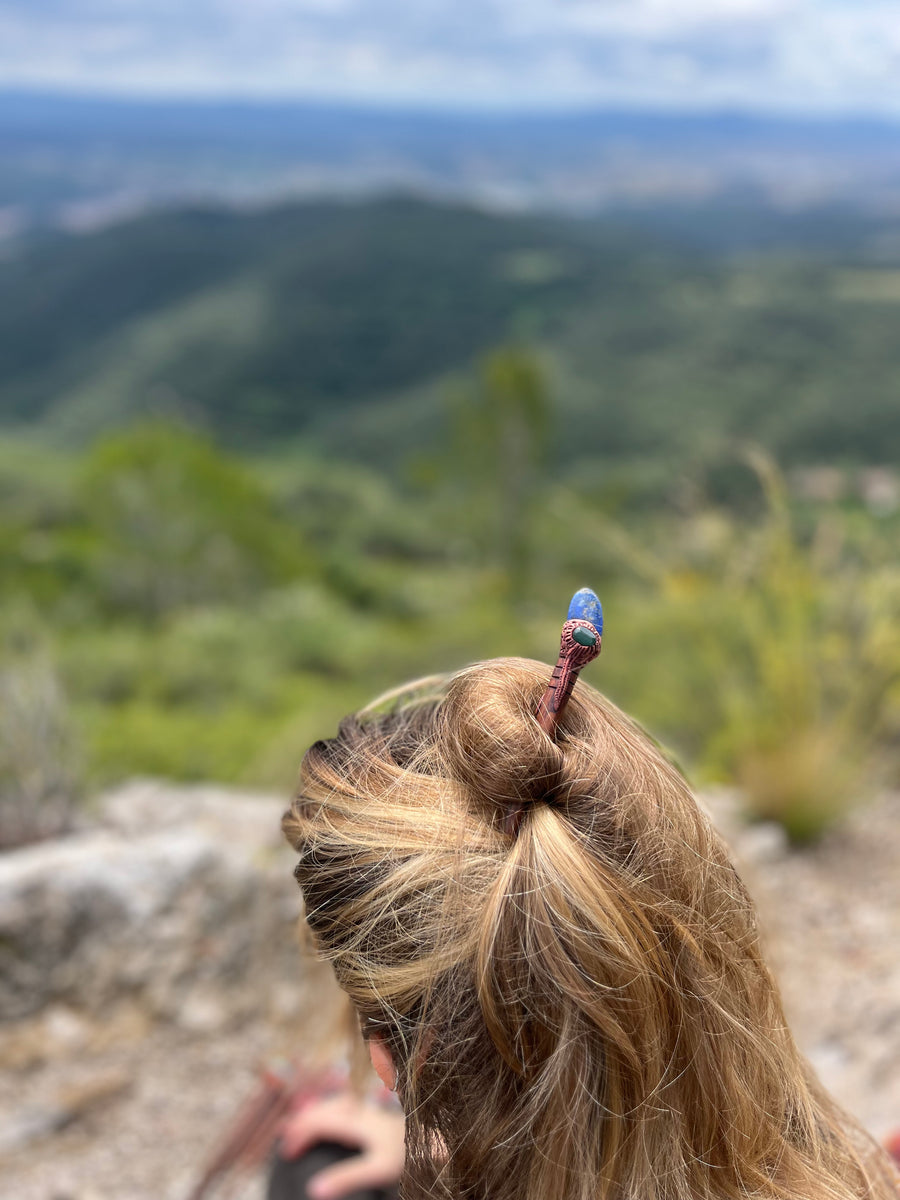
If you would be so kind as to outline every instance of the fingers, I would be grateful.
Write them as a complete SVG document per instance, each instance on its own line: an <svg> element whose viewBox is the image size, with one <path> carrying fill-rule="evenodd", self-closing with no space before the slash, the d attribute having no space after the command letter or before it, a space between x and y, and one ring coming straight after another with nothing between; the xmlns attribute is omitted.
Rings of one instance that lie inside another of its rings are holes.
<svg viewBox="0 0 900 1200"><path fill-rule="evenodd" d="M279 1149L283 1158L297 1158L321 1142L330 1142L356 1149L360 1152L313 1175L307 1186L307 1193L314 1200L335 1200L361 1188L370 1188L396 1184L401 1174L405 1155L403 1114L399 1112L381 1110L346 1093L307 1106L288 1118L284 1124Z"/></svg>
<svg viewBox="0 0 900 1200"><path fill-rule="evenodd" d="M396 1178L385 1178L384 1165L370 1155L357 1155L342 1162L318 1172L307 1182L307 1192L311 1200L335 1200L358 1190L375 1188L396 1182Z"/></svg>
<svg viewBox="0 0 900 1200"><path fill-rule="evenodd" d="M283 1126L279 1146L282 1157L292 1159L300 1156L316 1144L327 1141L358 1148L362 1143L359 1132L349 1120L345 1107L326 1102L312 1105L289 1117Z"/></svg>

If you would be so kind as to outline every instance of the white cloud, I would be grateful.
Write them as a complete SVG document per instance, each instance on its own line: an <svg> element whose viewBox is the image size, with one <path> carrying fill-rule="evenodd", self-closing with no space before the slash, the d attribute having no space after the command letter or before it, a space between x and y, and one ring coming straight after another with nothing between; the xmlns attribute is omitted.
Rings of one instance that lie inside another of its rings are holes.
<svg viewBox="0 0 900 1200"><path fill-rule="evenodd" d="M289 95L445 104L542 107L599 103L648 103L694 106L731 104L763 109L900 111L900 3L875 0L251 0L45 0L0 0L0 84L74 87L130 92Z"/></svg>
<svg viewBox="0 0 900 1200"><path fill-rule="evenodd" d="M666 0L614 0L610 3L595 3L590 0L572 0L558 5L543 3L527 5L544 30L563 27L589 34L605 36L613 35L649 38L676 36L721 30L731 26L770 23L804 7L803 0L680 0L679 4ZM508 6L510 20L515 22L518 5L504 0L504 7Z"/></svg>

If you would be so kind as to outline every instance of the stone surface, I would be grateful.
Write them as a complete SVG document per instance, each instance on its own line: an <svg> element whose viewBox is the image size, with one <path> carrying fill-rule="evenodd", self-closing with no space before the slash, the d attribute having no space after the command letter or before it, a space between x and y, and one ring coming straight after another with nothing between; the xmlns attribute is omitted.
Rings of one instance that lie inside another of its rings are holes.
<svg viewBox="0 0 900 1200"><path fill-rule="evenodd" d="M882 796L878 803L855 810L816 847L790 852L782 843L773 854L773 838L757 839L752 827L734 840L738 854L745 862L748 881L759 905L770 958L781 984L788 1019L801 1046L829 1090L879 1138L900 1127L900 791ZM756 859L745 853L744 846L757 854Z"/></svg>
<svg viewBox="0 0 900 1200"><path fill-rule="evenodd" d="M297 960L292 928L299 910L299 894L291 878L292 855L282 844L279 823L283 804L278 800L230 795L220 789L167 787L139 781L103 799L98 829L0 855L0 1021L21 1020L54 1005L65 1005L70 1014L89 1013L94 1022L125 995L140 1002L153 1017L185 1022L189 1028L212 1028L260 1005L260 981L275 984L295 976Z"/></svg>

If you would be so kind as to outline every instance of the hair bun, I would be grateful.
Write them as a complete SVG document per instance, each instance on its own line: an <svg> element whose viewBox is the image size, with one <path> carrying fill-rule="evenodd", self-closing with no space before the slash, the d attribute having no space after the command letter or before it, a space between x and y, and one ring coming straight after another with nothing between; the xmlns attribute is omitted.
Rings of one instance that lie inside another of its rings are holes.
<svg viewBox="0 0 900 1200"><path fill-rule="evenodd" d="M451 681L442 708L442 734L454 777L484 802L486 814L492 820L505 815L511 806L528 804L542 800L559 785L564 759L563 752L538 725L534 713L551 669L543 664L511 657L478 664L463 671Z"/></svg>

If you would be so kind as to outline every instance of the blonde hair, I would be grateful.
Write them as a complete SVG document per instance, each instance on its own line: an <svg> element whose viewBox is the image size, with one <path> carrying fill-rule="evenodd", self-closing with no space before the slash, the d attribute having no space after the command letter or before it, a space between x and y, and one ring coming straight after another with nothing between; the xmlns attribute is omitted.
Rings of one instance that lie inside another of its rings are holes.
<svg viewBox="0 0 900 1200"><path fill-rule="evenodd" d="M561 720L556 742L540 730L532 714L549 676L544 664L509 658L477 664L450 678L343 721L336 739L315 743L304 759L299 790L283 826L300 859L296 872L315 944L355 1006L365 1030L383 1035L393 1056L408 1124L404 1195L504 1200L693 1200L751 1197L784 1200L838 1200L896 1196L887 1160L825 1093L796 1049L784 1019L777 988L761 956L755 910L727 852L682 778L641 730L602 696L580 682ZM516 836L504 831L504 816L521 805L526 809Z"/></svg>

